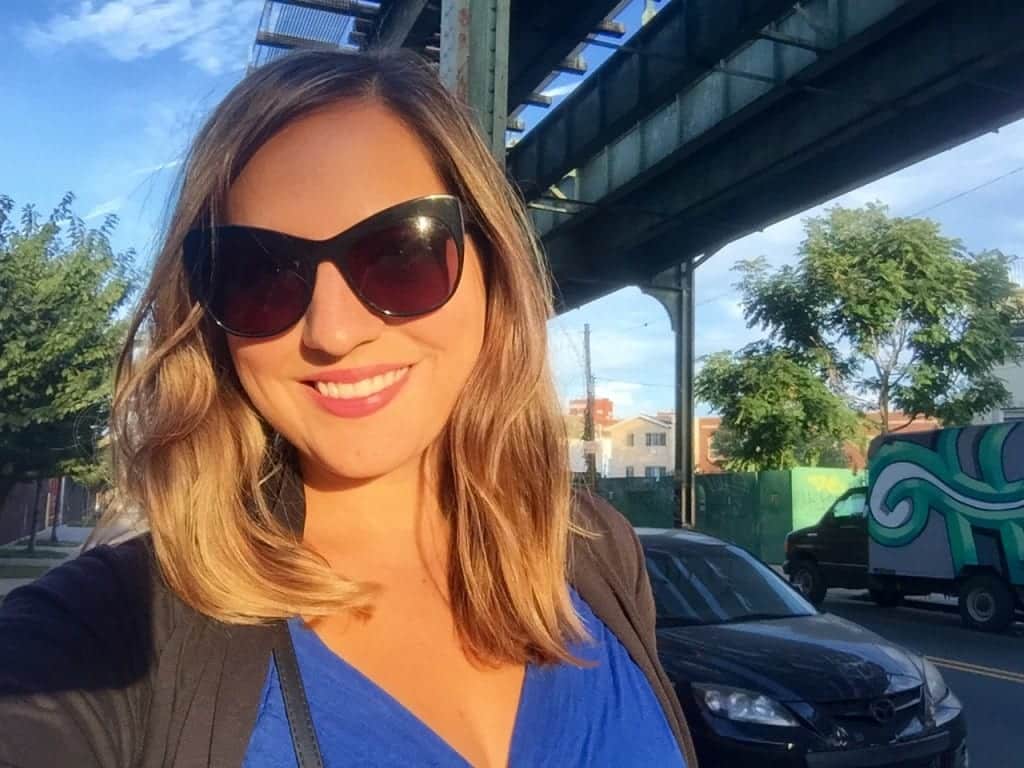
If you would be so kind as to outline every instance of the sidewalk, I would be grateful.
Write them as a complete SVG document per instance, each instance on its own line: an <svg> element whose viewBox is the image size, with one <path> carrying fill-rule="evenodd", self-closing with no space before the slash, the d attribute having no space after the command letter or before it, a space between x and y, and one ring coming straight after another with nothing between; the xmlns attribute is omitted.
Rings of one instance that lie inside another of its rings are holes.
<svg viewBox="0 0 1024 768"><path fill-rule="evenodd" d="M58 544L50 543L50 530L37 533L36 544L37 556L31 557L14 554L10 556L0 556L0 598L17 588L30 583L47 571L79 553L81 546L92 531L92 527L67 526L58 526ZM24 551L26 542L22 541L0 547L0 555ZM39 556L44 553L52 553L53 557Z"/></svg>

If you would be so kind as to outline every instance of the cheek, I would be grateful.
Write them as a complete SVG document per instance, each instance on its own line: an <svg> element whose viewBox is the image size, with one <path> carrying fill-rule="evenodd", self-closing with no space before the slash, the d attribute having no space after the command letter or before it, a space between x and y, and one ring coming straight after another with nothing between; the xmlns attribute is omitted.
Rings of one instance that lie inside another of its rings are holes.
<svg viewBox="0 0 1024 768"><path fill-rule="evenodd" d="M236 375L253 404L266 416L265 410L272 403L271 382L277 377L274 373L285 369L285 360L284 345L278 345L275 341L256 341L228 336L227 345Z"/></svg>
<svg viewBox="0 0 1024 768"><path fill-rule="evenodd" d="M487 312L486 303L486 289L480 264L474 252L468 248L467 258L459 288L451 303L451 312L446 314L444 334L451 340L450 348L453 355L457 355L462 363L467 375L477 361L482 345Z"/></svg>

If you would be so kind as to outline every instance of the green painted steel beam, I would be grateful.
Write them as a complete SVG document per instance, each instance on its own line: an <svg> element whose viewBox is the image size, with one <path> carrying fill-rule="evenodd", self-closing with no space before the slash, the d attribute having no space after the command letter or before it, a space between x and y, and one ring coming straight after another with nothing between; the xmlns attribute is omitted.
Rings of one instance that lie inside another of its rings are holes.
<svg viewBox="0 0 1024 768"><path fill-rule="evenodd" d="M954 0L858 3L854 0L813 0L772 29L791 38L831 42L825 55L783 42L759 39L678 96L672 103L636 125L558 185L569 201L545 200L550 210L533 214L539 219L557 217L561 222L543 238L562 294L563 308L572 307L622 286L648 280L653 274L899 168L998 127L1024 114L1024 6L1002 0L977 0L968 7ZM888 14L870 17L888 4Z"/></svg>
<svg viewBox="0 0 1024 768"><path fill-rule="evenodd" d="M709 68L747 43L757 32L792 8L792 0L674 0L670 2L566 98L540 124L509 151L508 169L530 198L555 183L571 169L579 166L625 131L675 97L680 91L706 74ZM591 35L588 40L594 44L612 45Z"/></svg>
<svg viewBox="0 0 1024 768"><path fill-rule="evenodd" d="M494 157L504 164L505 152L505 133L508 122L508 73L510 0L442 0L440 75L447 87L474 110L485 138Z"/></svg>
<svg viewBox="0 0 1024 768"><path fill-rule="evenodd" d="M256 44L263 46L285 50L334 50L339 48L338 44L301 37L260 30L256 36Z"/></svg>

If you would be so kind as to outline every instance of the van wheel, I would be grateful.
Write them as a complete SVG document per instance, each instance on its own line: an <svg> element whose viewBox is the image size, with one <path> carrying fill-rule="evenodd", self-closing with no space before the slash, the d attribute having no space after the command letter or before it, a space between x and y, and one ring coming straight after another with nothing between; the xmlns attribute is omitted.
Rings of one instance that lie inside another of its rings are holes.
<svg viewBox="0 0 1024 768"><path fill-rule="evenodd" d="M991 632L1000 632L1007 628L1013 619L1014 600L1009 588L1001 578L991 573L978 573L968 578L961 587L959 598L959 605L962 621L965 627Z"/></svg>
<svg viewBox="0 0 1024 768"><path fill-rule="evenodd" d="M891 588L874 588L869 590L870 595L873 601L878 605L882 607L895 607L902 604L903 600L903 595L895 589Z"/></svg>
<svg viewBox="0 0 1024 768"><path fill-rule="evenodd" d="M817 565L809 560L799 560L791 566L790 575L791 582L810 603L818 605L824 600L827 590L827 586Z"/></svg>

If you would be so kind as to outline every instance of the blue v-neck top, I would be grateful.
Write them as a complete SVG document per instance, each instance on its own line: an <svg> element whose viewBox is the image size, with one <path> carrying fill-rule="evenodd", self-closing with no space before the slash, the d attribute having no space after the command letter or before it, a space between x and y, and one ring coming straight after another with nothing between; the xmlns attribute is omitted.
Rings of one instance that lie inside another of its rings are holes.
<svg viewBox="0 0 1024 768"><path fill-rule="evenodd" d="M593 639L570 646L576 657L594 664L583 668L572 665L527 666L512 738L509 768L586 766L590 768L685 768L685 763L662 710L645 676L622 645L574 591L571 599ZM326 768L435 766L439 768L467 768L468 762L427 725L376 684L329 649L314 633L295 620L289 622L303 682ZM276 668L271 660L243 768L290 768L296 764Z"/></svg>

